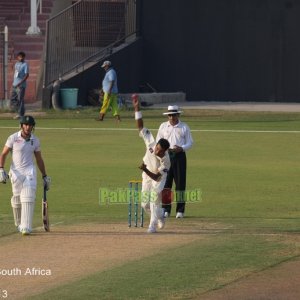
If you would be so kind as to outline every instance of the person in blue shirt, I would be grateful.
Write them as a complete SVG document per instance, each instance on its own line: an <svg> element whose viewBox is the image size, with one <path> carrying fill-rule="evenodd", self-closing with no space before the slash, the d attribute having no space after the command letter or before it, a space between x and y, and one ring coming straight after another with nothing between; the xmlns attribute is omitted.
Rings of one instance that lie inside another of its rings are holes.
<svg viewBox="0 0 300 300"><path fill-rule="evenodd" d="M98 121L103 121L105 115L109 107L111 107L113 116L120 122L120 118L117 100L118 96L117 75L115 70L112 67L112 65L110 61L106 61L100 66L104 69L106 73L102 83L102 93L104 93L103 100L103 102L99 115Z"/></svg>
<svg viewBox="0 0 300 300"><path fill-rule="evenodd" d="M11 94L11 109L15 111L19 114L14 118L17 119L21 117L24 116L25 112L25 108L24 99L26 87L26 80L28 79L29 75L29 67L27 63L26 61L25 63L25 53L20 51L17 55L17 62L15 63L14 70L14 75Z"/></svg>

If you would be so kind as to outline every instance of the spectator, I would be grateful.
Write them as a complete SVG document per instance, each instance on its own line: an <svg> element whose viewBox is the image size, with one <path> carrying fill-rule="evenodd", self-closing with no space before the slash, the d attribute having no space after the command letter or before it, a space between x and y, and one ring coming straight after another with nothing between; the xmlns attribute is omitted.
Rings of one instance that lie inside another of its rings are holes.
<svg viewBox="0 0 300 300"><path fill-rule="evenodd" d="M17 55L17 62L15 63L14 70L14 75L11 94L11 108L12 110L17 112L19 114L14 117L14 119L18 119L23 116L24 116L25 112L25 106L24 99L26 87L26 82L29 76L29 67L27 63L26 61L25 63L25 53L20 51Z"/></svg>
<svg viewBox="0 0 300 300"><path fill-rule="evenodd" d="M110 61L106 61L100 66L104 69L106 73L102 83L102 90L99 94L103 93L103 103L97 121L103 121L106 113L109 107L111 107L113 116L120 122L120 118L117 99L118 94L117 77L116 71L112 68L112 65Z"/></svg>

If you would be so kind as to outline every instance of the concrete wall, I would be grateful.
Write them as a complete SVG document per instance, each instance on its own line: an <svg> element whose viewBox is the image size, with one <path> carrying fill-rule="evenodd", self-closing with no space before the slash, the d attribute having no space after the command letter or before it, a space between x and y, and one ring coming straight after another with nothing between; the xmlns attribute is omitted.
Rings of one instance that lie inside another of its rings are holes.
<svg viewBox="0 0 300 300"><path fill-rule="evenodd" d="M300 101L300 1L294 0L162 0L140 0L141 8L141 34L144 40L143 49L143 80L150 83L159 92L184 91L187 95L187 100L242 101Z"/></svg>
<svg viewBox="0 0 300 300"><path fill-rule="evenodd" d="M150 92L152 89L142 88L148 84L158 93L182 92L186 94L187 100L226 101L267 101L300 102L300 1L295 0L159 0L136 0L139 7L138 20L142 41L110 57L118 73L120 93L130 93L136 91ZM98 65L63 84L72 87L80 87L79 104L86 104L87 90L100 87L104 73Z"/></svg>

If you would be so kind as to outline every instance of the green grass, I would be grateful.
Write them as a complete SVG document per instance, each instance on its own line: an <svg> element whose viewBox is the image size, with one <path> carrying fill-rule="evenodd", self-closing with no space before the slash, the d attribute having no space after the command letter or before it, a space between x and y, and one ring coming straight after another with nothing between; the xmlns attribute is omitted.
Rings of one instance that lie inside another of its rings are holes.
<svg viewBox="0 0 300 300"><path fill-rule="evenodd" d="M280 250L289 248L276 240L266 241L262 238L254 236L229 236L218 235L183 246L163 251L157 255L134 261L104 272L98 273L74 282L54 289L29 299L51 300L56 299L180 299L198 299L205 292L219 288L237 279L254 272L260 271L273 266L284 260L288 260L291 256L284 254L277 254ZM289 245L290 251L294 251L293 246Z"/></svg>
<svg viewBox="0 0 300 300"><path fill-rule="evenodd" d="M202 194L202 202L187 205L185 226L193 226L201 221L222 223L231 228L223 234L210 236L204 241L173 249L172 253L163 253L158 257L151 257L85 278L74 284L63 286L36 299L99 299L97 295L103 295L102 299L134 299L133 285L136 284L143 293L139 295L140 299L164 298L177 292L183 300L186 295L194 296L207 290L217 288L238 277L253 271L257 271L299 254L293 248L292 243L282 243L281 238L271 240L266 237L255 235L262 233L291 234L300 232L300 186L299 182L300 166L299 154L300 144L300 133L290 131L300 131L300 114L292 113L246 113L196 110L185 112L181 119L188 123L193 131L194 146L188 153L188 170L187 189L201 188ZM52 187L48 194L52 223L62 222L66 224L90 222L127 222L127 209L125 205L99 205L99 188L126 188L129 179L140 178L141 174L137 167L140 163L144 153L144 146L135 129L135 124L131 112L123 112L121 124L117 124L110 116L102 123L93 121L97 110L81 110L55 113L51 112L44 117L37 117L36 135L41 139L43 156L48 170L48 175L52 177ZM0 238L15 232L9 200L11 196L10 184L0 186ZM16 131L17 127L15 120L1 119L0 124L0 143L4 144L8 135ZM156 129L164 119L161 115L162 111L144 111L145 126ZM180 282L176 263L181 255L185 256L180 264L184 274L184 282ZM35 212L34 226L41 226L40 213ZM163 290L161 281L165 278L170 278ZM37 197L38 207L42 196L40 187ZM104 128L133 129L112 131ZM279 255L277 250L284 250L285 255ZM232 132L223 130L238 130L247 132ZM83 128L90 128L102 130L88 130Z"/></svg>
<svg viewBox="0 0 300 300"><path fill-rule="evenodd" d="M298 151L300 144L299 133L219 132L197 132L193 132L194 146L188 153L188 189L201 188L203 195L202 203L187 206L187 214L194 217L215 218L228 220L240 218L248 224L248 218L273 219L276 226L276 219L295 218L295 224L299 219L299 206L297 196L300 190L298 179L300 168ZM123 121L119 126L110 117L104 123L95 122L90 114L90 119L85 118L53 119L38 119L36 133L42 142L42 152L47 166L48 174L52 176L53 182L49 197L53 222L65 219L81 220L85 215L90 219L109 221L122 221L126 214L124 206L102 207L98 205L98 196L99 188L125 188L129 179L141 177L137 167L141 161L144 151L144 146L136 131L80 130L71 128L106 128L135 129L135 124L127 111ZM200 112L199 116L184 117L194 130L226 129L257 130L258 122L262 131L266 129L266 119L275 125L273 130L300 130L300 115L292 114L239 114L223 113L221 122L217 117L206 115L202 117ZM148 127L156 128L163 119L158 112L145 111L145 122ZM4 143L8 135L16 129L0 129L0 140ZM1 212L10 216L9 201L1 201ZM10 186L1 186L3 199L10 199ZM0 120L0 127L16 125L16 121ZM47 130L38 128L70 128L70 130ZM37 199L41 198L41 190L39 190ZM294 124L292 128L288 128L291 122ZM228 124L236 124L234 128ZM4 229L0 229L1 234Z"/></svg>

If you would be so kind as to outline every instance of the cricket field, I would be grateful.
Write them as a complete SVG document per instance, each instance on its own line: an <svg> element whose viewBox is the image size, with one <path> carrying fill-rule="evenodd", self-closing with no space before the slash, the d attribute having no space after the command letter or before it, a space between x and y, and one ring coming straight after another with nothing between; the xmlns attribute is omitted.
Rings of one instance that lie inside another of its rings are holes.
<svg viewBox="0 0 300 300"><path fill-rule="evenodd" d="M189 198L184 219L174 219L174 209L164 229L155 234L146 234L146 228L128 228L126 195L121 192L127 189L129 179L141 179L140 164L146 148L138 135L132 111L122 111L122 122L118 124L109 114L104 122L95 122L97 111L92 109L57 112L49 111L35 115L37 125L35 131L41 142L42 152L52 184L48 195L51 229L49 233L43 231L41 215L42 184L40 176L36 202L33 235L24 237L16 232L10 205L11 184L0 184L0 299L137 299L299 299L300 259L300 113L260 112L236 112L212 110L186 110L180 119L191 127L194 144L187 154L188 167L187 188ZM161 110L148 110L143 111L145 126L155 134L161 122L166 121ZM18 130L18 123L0 113L0 143L2 148L8 136ZM4 169L9 170L10 156ZM145 225L150 220L146 216Z"/></svg>

